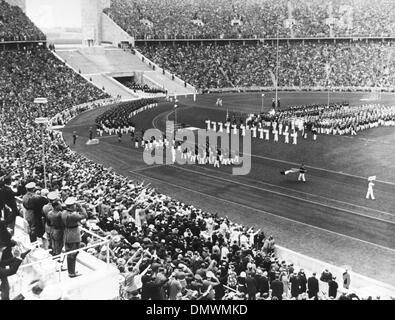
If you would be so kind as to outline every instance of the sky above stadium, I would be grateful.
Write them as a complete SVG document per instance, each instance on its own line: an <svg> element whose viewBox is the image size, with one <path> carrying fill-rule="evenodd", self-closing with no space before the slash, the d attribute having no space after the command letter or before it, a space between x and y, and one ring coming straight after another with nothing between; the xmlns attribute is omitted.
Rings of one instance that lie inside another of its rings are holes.
<svg viewBox="0 0 395 320"><path fill-rule="evenodd" d="M41 28L54 28L58 27L69 28L81 28L81 0L26 0L26 13L33 22Z"/></svg>

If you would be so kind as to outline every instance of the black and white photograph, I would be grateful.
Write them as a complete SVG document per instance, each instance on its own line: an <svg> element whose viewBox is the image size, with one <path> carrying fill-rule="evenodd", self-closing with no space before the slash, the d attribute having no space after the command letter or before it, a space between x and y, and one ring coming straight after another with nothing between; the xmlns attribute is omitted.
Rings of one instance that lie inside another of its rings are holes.
<svg viewBox="0 0 395 320"><path fill-rule="evenodd" d="M308 304L332 300L395 300L395 0L0 0L0 300L109 300L124 304L140 318L166 317L177 318L233 316L248 317L265 307L281 308L279 300L309 300Z"/></svg>

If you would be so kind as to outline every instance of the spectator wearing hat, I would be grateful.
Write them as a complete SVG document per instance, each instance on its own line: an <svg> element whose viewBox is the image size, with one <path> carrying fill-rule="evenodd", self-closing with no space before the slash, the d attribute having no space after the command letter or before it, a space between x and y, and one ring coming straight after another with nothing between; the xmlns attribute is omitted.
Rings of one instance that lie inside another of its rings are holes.
<svg viewBox="0 0 395 320"><path fill-rule="evenodd" d="M43 213L43 217L45 222L45 230L47 242L47 244L44 243L45 249L50 249L53 251L53 242L52 238L53 228L51 221L49 217L50 212L55 210L60 213L62 209L62 208L59 202L59 196L57 192L49 192L47 198L49 202L48 204L44 205L43 210L42 208ZM62 235L62 239L63 241L63 237Z"/></svg>
<svg viewBox="0 0 395 320"><path fill-rule="evenodd" d="M52 254L55 256L59 255L62 251L64 244L64 233L65 227L62 220L62 213L63 209L62 205L60 201L60 195L56 192L52 192L48 194L48 198L50 202L47 207L45 211L49 210L48 211L46 220L48 225L48 229L50 232L50 243L52 250Z"/></svg>
<svg viewBox="0 0 395 320"><path fill-rule="evenodd" d="M22 202L25 211L24 215L29 227L29 235L31 243L37 241L37 233L40 229L39 224L40 223L35 215L36 208L38 201L38 197L35 193L36 185L33 181L25 185L27 192L23 197Z"/></svg>
<svg viewBox="0 0 395 320"><path fill-rule="evenodd" d="M314 296L314 300L318 300L319 284L318 280L316 277L316 273L313 273L311 277L309 277L307 281L308 289L308 293L309 299L312 299Z"/></svg>
<svg viewBox="0 0 395 320"><path fill-rule="evenodd" d="M77 201L75 197L71 197L65 200L66 209L62 211L61 217L64 227L64 240L66 253L67 252L76 250L80 248L81 239L81 235L80 231L79 226L80 221L88 217L86 211ZM80 275L76 273L76 261L78 252L67 255L67 265L69 277L73 278Z"/></svg>

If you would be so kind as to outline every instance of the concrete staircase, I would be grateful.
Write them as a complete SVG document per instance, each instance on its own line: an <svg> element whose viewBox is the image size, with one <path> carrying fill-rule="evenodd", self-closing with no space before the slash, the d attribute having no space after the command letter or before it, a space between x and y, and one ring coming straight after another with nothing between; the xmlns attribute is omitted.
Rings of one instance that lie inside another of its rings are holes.
<svg viewBox="0 0 395 320"><path fill-rule="evenodd" d="M181 81L174 81L168 75L164 75L159 70L155 71L150 68L141 58L133 54L129 51L125 51L121 49L110 46L85 47L81 46L57 46L55 54L65 61L72 68L94 84L101 89L104 87L106 92L114 97L121 96L124 101L136 99L139 97L133 91L125 87L113 79L113 77L120 76L134 76L143 82L154 87L158 87L163 88L168 91L170 95L174 94L181 95L195 93L190 87L185 87Z"/></svg>

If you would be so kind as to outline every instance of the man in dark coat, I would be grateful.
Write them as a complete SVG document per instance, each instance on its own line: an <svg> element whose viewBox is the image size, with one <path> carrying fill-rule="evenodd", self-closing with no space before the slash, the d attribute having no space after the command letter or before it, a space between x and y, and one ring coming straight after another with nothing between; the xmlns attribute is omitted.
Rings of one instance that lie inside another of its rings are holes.
<svg viewBox="0 0 395 320"><path fill-rule="evenodd" d="M283 283L276 277L276 279L272 281L271 285L272 293L272 297L276 297L278 300L282 300L282 297L284 289Z"/></svg>
<svg viewBox="0 0 395 320"><path fill-rule="evenodd" d="M12 190L10 186L12 180L10 176L8 176L4 179L2 187L0 185L0 218L4 219L6 224L10 229L14 230L16 217L19 213L17 207L15 197L17 194ZM6 205L10 209L6 211Z"/></svg>
<svg viewBox="0 0 395 320"><path fill-rule="evenodd" d="M256 281L257 285L257 290L261 297L266 293L267 295L269 292L269 282L267 276L267 272L262 272L262 270L261 269L257 269Z"/></svg>
<svg viewBox="0 0 395 320"><path fill-rule="evenodd" d="M308 293L309 299L313 298L313 296L315 300L318 300L319 284L318 280L316 277L316 273L313 273L312 277L309 278L307 282L308 286Z"/></svg>
<svg viewBox="0 0 395 320"><path fill-rule="evenodd" d="M10 289L8 281L8 277L16 274L23 260L30 251L30 250L24 253L18 255L18 257L14 257L12 254L12 249L16 244L16 242L12 240L12 236L8 231L5 222L0 221L0 282L1 300L10 300L9 293Z"/></svg>
<svg viewBox="0 0 395 320"><path fill-rule="evenodd" d="M307 288L307 278L305 274L303 269L301 269L298 274L300 289L299 293L301 294L306 292Z"/></svg>
<svg viewBox="0 0 395 320"><path fill-rule="evenodd" d="M331 280L328 283L329 288L328 292L328 296L333 298L335 299L337 295L338 287L338 285L336 281L336 277L333 276Z"/></svg>
<svg viewBox="0 0 395 320"><path fill-rule="evenodd" d="M249 300L256 300L257 286L256 280L252 275L250 272L247 272L246 280L246 284L248 296Z"/></svg>
<svg viewBox="0 0 395 320"><path fill-rule="evenodd" d="M300 289L300 282L298 277L296 273L295 271L290 278L291 288L291 297L295 298L297 299L299 295Z"/></svg>

